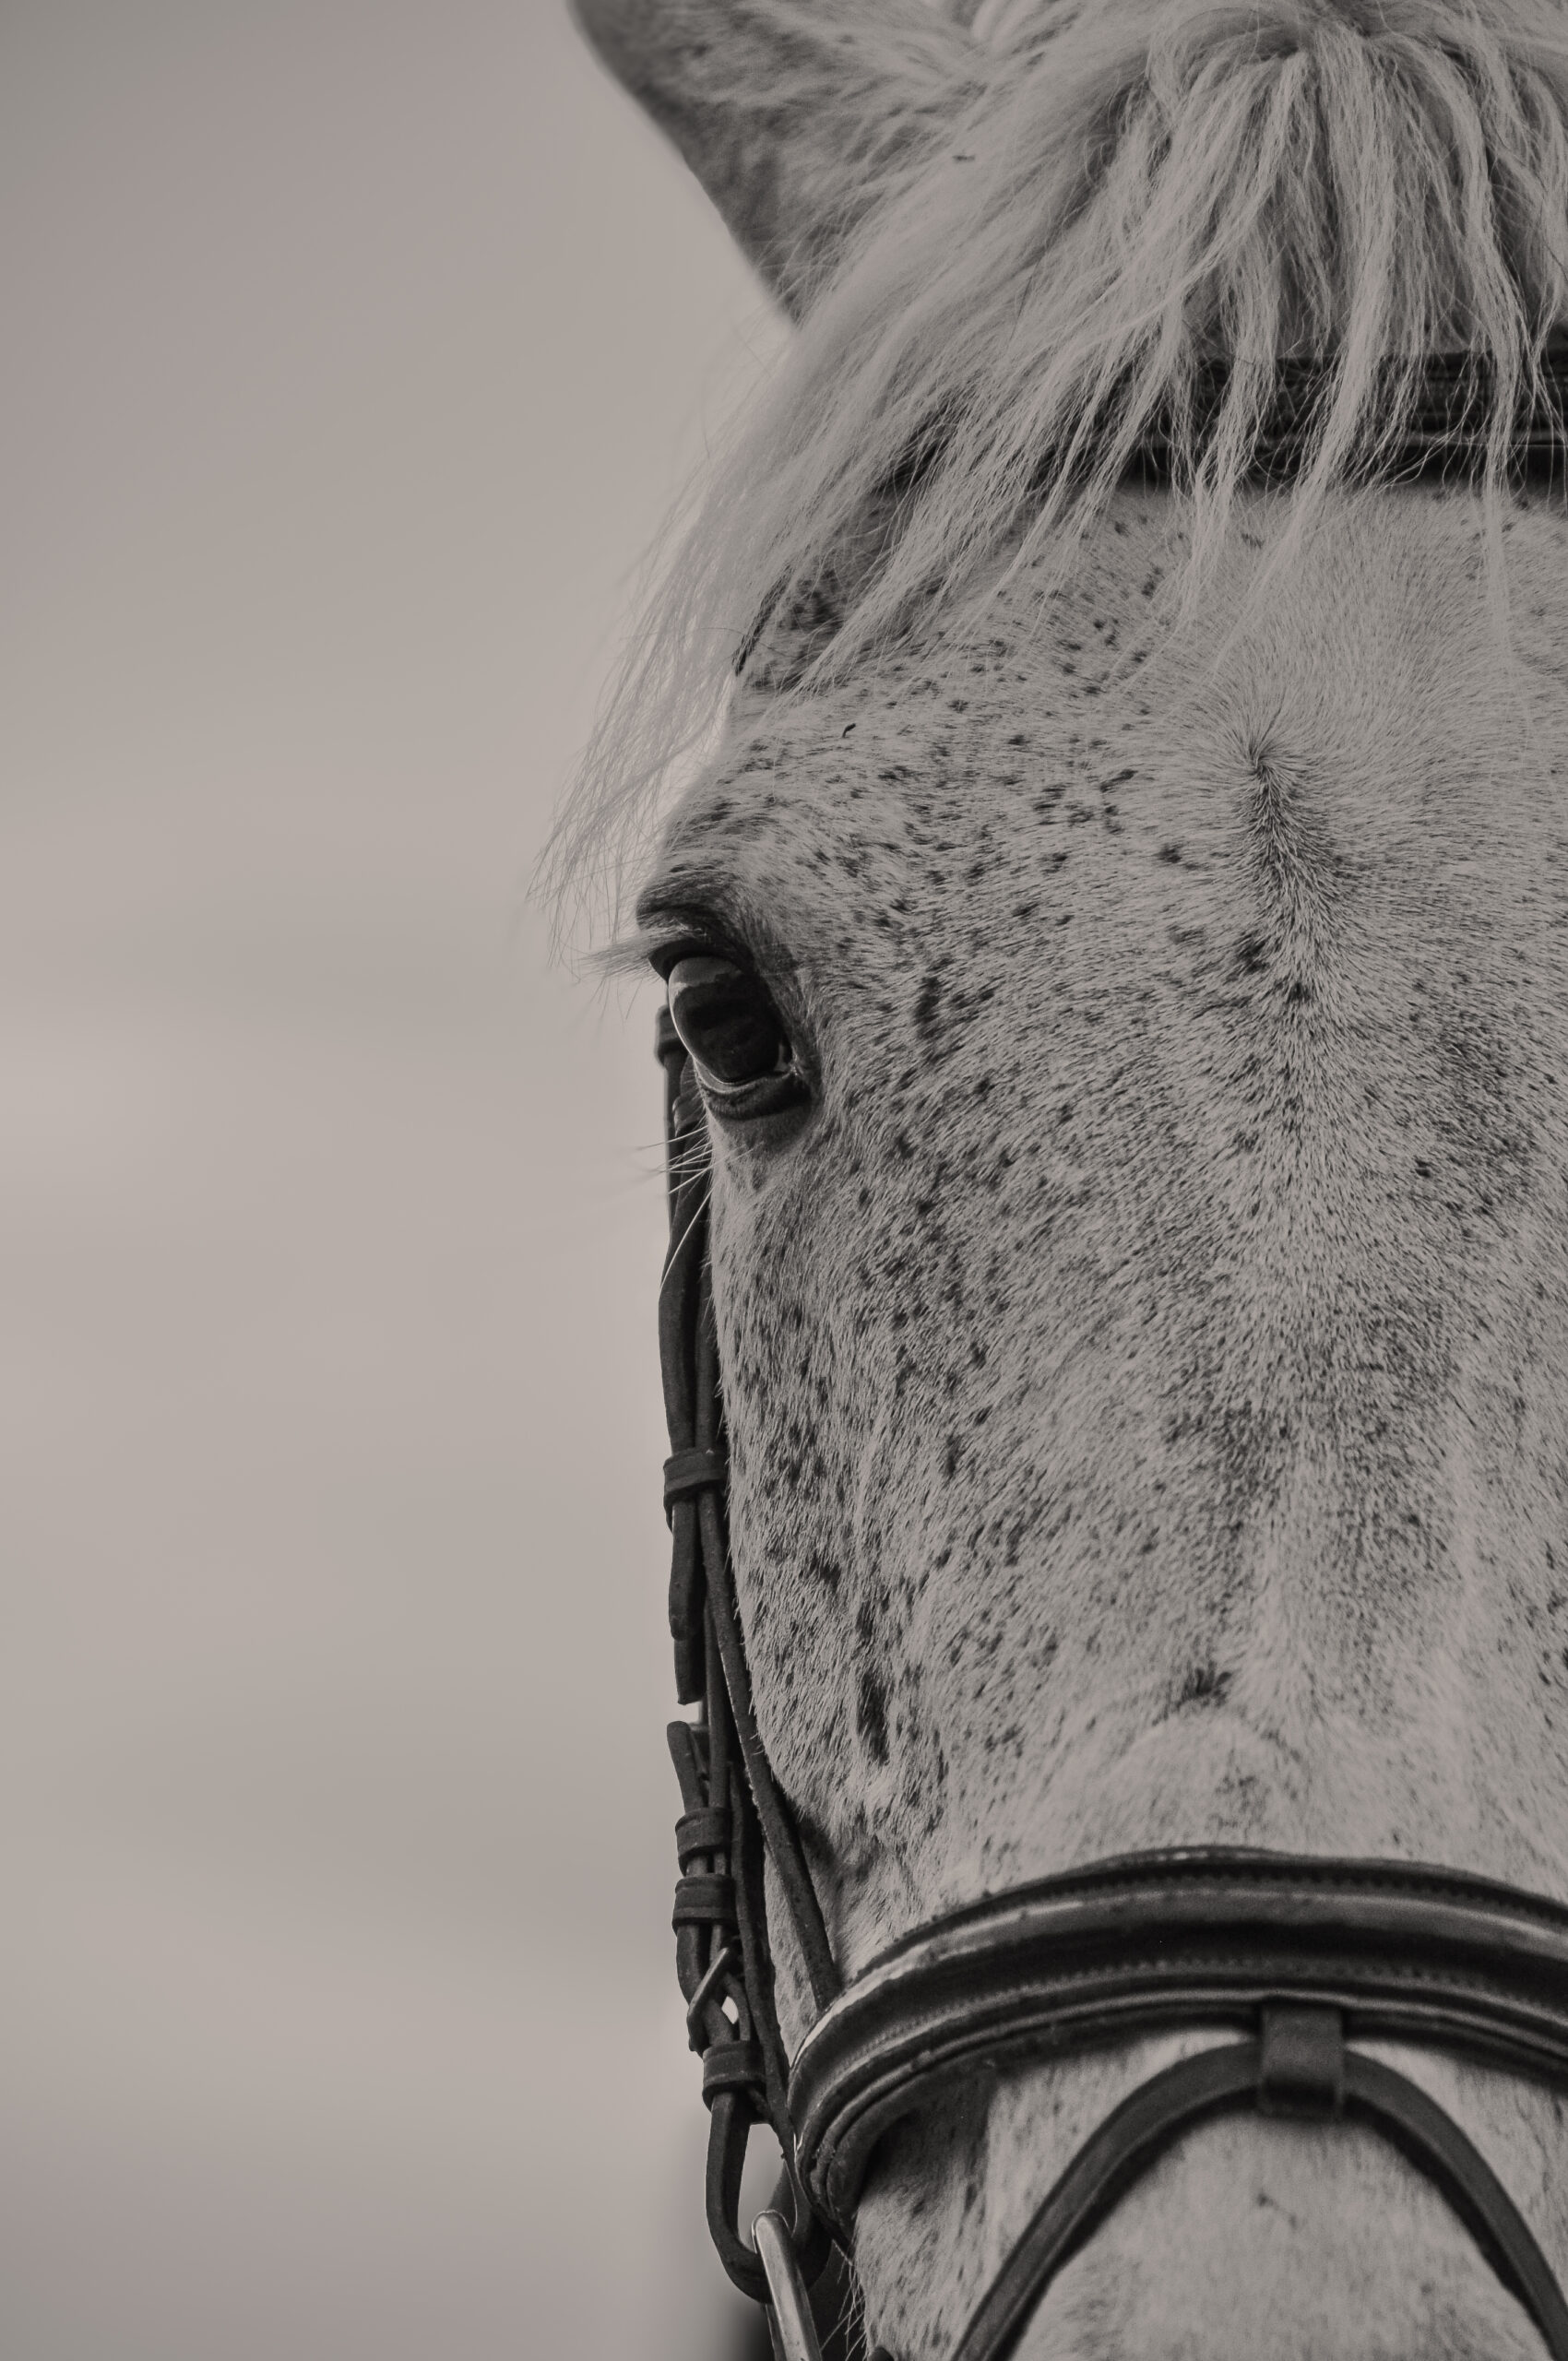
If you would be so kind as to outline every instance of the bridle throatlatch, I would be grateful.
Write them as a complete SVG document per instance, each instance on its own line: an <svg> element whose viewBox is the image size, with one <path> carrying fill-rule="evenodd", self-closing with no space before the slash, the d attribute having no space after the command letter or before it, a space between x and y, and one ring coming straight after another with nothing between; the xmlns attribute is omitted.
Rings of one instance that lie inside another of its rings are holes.
<svg viewBox="0 0 1568 2361"><path fill-rule="evenodd" d="M794 1821L758 1738L729 1551L727 1461L707 1241L708 1169L703 1112L683 1046L666 1010L656 1042L664 1072L671 1240L659 1301L659 1338L671 1447L663 1490L673 1542L670 1608L679 1701L698 1710L669 1730L682 1795L675 1912L678 1973L710 2116L706 2207L715 2246L734 2284L765 2306L781 2361L822 2361L823 2341L842 2346L856 2207L877 2140L969 2072L1059 2059L1152 2034L1203 2027L1240 2031L1146 2080L1095 2131L1045 2197L957 2341L950 2361L1007 2361L1047 2288L1125 2192L1185 2131L1242 2108L1314 2125L1353 2120L1378 2131L1439 2189L1539 2332L1552 2361L1568 2361L1568 2305L1529 2226L1474 2143L1417 2082L1351 2045L1372 2039L1434 2049L1568 2089L1568 1907L1485 1879L1396 1861L1348 1861L1215 1847L1156 1852L1098 1864L985 1900L915 1931L843 1987ZM818 2015L791 2063L779 2029L764 1883L766 1858ZM749 2130L770 2125L785 2159L779 2192L747 2242L738 2220Z"/></svg>

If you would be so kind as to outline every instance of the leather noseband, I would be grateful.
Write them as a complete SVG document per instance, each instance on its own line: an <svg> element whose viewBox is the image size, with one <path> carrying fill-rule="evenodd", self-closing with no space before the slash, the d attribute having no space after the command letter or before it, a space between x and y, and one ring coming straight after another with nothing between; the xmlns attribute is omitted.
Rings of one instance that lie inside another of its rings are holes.
<svg viewBox="0 0 1568 2361"><path fill-rule="evenodd" d="M1488 1880L1394 1862L1347 1862L1215 1848L1134 1856L1043 1881L962 1910L909 1938L861 1975L814 2024L796 2056L789 2091L799 2174L813 2202L847 2236L873 2148L885 2131L977 2070L1051 2060L1174 2028L1234 2026L1250 2037L1201 2050L1145 2082L1096 2131L1041 2204L955 2348L954 2361L1005 2361L1052 2279L1134 2180L1182 2134L1218 2114L1248 2107L1301 2121L1361 2120L1384 2134L1440 2189L1539 2329L1554 2361L1568 2361L1568 2308L1532 2233L1477 2149L1420 2086L1346 2042L1372 2039L1438 2047L1537 2080L1568 2083L1568 1909Z"/></svg>

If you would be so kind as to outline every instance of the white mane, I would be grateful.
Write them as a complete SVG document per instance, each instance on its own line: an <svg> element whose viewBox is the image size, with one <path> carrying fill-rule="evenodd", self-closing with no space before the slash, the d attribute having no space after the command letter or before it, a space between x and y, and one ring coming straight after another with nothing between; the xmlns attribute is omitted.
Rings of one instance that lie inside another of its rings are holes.
<svg viewBox="0 0 1568 2361"><path fill-rule="evenodd" d="M1200 570L1254 460L1280 357L1309 356L1329 364L1291 508L1294 538L1336 484L1373 474L1408 429L1426 354L1466 350L1485 361L1486 497L1494 509L1519 404L1541 397L1536 372L1545 337L1568 315L1568 8L1551 0L982 0L974 18L973 87L956 124L929 117L882 141L871 211L809 312L780 370L709 478L597 739L554 849L563 874L606 837L622 843L670 764L703 734L736 655L763 614L814 597L832 617L800 685L809 691L863 659L916 612L960 610L979 562L1012 540L1027 564L1052 542L1064 561L1156 421L1169 427L1174 481L1192 504L1194 559ZM1206 424L1193 405L1199 372L1228 363L1222 406ZM766 0L788 21L794 0Z"/></svg>

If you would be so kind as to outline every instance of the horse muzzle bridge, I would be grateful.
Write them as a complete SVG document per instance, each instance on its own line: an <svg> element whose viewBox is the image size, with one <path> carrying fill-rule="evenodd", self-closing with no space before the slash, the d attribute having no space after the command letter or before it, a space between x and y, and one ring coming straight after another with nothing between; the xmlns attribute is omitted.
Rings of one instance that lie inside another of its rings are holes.
<svg viewBox="0 0 1568 2361"><path fill-rule="evenodd" d="M1568 2361L1568 2305L1526 2220L1473 2143L1420 2086L1355 2046L1372 2039L1432 2048L1568 2089L1568 1906L1485 1880L1408 1863L1292 1857L1229 1848L1182 1849L1104 1862L986 1900L915 1931L843 1987L799 1835L756 1731L727 1540L727 1466L707 1250L702 1115L679 1034L662 1011L656 1047L665 1071L671 1243L659 1301L660 1353L671 1442L664 1496L674 1543L670 1603L679 1697L700 1712L670 1730L684 1809L678 1827L677 1966L711 2118L707 2194L709 2226L727 2272L743 2291L768 2305L776 2349L788 2361L820 2361L809 2292L838 2247L851 2250L857 2201L877 2140L965 2075L991 2066L1050 2061L1157 2032L1212 2028L1235 2032L1144 2082L1093 2133L1036 2212L953 2349L953 2361L1007 2361L1050 2284L1134 2182L1183 2133L1218 2115L1249 2107L1300 2122L1360 2121L1391 2142L1442 2193L1539 2332L1553 2361ZM778 2027L763 1880L766 1857L819 2013L791 2062ZM738 2219L746 2140L755 2122L771 2124L786 2162L779 2200L747 2243Z"/></svg>

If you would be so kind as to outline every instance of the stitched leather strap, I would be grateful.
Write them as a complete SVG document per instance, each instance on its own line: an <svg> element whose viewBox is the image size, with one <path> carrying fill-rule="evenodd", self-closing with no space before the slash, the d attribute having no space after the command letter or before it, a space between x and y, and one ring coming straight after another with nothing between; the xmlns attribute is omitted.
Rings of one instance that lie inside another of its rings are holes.
<svg viewBox="0 0 1568 2361"><path fill-rule="evenodd" d="M906 1940L855 1980L809 2033L795 2059L790 2094L801 2175L816 2205L847 2230L872 2147L889 2126L922 2105L948 2078L984 2064L1062 2053L1178 2026L1225 2025L1253 2033L1264 2004L1294 2001L1338 2008L1348 2035L1437 2046L1515 2071L1568 2085L1568 1908L1485 1880L1396 1862L1342 1862L1214 1848L1133 1857L1041 1882L959 1912Z"/></svg>

